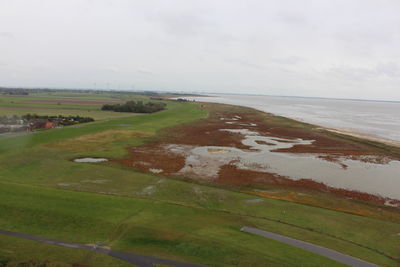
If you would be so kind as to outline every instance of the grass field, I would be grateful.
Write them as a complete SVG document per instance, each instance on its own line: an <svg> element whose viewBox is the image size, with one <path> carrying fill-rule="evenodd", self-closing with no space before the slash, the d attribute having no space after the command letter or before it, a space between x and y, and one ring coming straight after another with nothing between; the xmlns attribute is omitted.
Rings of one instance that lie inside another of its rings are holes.
<svg viewBox="0 0 400 267"><path fill-rule="evenodd" d="M27 96L0 96L0 116L25 115L28 113L42 115L77 115L91 117L98 120L110 119L120 117L128 117L136 115L134 114L117 113L108 111L100 111L101 105L90 105L83 100L110 101L116 101L139 100L145 101L149 99L147 97L139 95L132 96L132 94L122 94L114 95L110 93L97 94L59 93L53 92L51 93L37 93ZM48 100L62 103L59 105L55 104L35 103L35 101L50 101ZM73 101L77 101L77 104L63 104L63 102L68 102L68 100ZM84 101L80 105L79 101Z"/></svg>
<svg viewBox="0 0 400 267"><path fill-rule="evenodd" d="M252 264L293 266L300 257L307 261L310 266L336 266L334 262L301 250L263 238L259 238L239 231L241 225L246 224L246 220L237 216L210 211L206 209L196 209L188 207L149 200L91 194L8 184L1 184L1 203L2 217L0 221L1 227L17 231L26 232L76 242L87 243L104 242L117 249L138 253L155 255L176 259L193 261L218 266L242 265ZM265 247L271 248L264 252Z"/></svg>
<svg viewBox="0 0 400 267"><path fill-rule="evenodd" d="M0 266L8 265L6 266L40 266L53 267L82 266L106 266L127 267L131 265L123 261L104 255L93 252L80 250L52 245L8 236L2 236L0 239ZM43 255L47 255L44 260Z"/></svg>
<svg viewBox="0 0 400 267"><path fill-rule="evenodd" d="M168 110L159 113L134 116L108 117L99 110L99 121L69 128L55 129L17 136L0 137L0 229L15 231L68 241L83 243L103 242L117 250L217 266L340 266L336 262L278 242L241 232L241 226L251 226L282 234L331 248L383 266L398 266L399 262L390 258L400 258L400 228L398 212L383 210L376 216L362 216L279 200L264 198L241 192L168 178L124 167L114 162L95 164L74 163L71 159L82 156L120 158L126 155L128 147L145 143L164 134L163 130L174 125L185 123L207 116L207 111L194 104L168 101ZM46 260L64 263L78 262L95 266L125 266L120 261L82 252L0 236L0 258L16 261L33 259L42 261ZM351 206L364 208L363 204L346 202ZM261 202L254 203L246 201L260 197ZM3 109L9 108L0 104L0 116ZM40 97L53 98L52 94ZM53 256L48 255L47 251L53 251ZM336 201L333 197L326 201Z"/></svg>

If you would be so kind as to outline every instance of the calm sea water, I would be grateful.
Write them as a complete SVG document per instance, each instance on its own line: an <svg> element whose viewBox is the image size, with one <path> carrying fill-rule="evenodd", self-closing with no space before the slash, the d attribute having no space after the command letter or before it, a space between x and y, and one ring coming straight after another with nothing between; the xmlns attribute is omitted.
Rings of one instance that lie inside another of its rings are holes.
<svg viewBox="0 0 400 267"><path fill-rule="evenodd" d="M208 97L191 97L191 99L198 101L221 103L251 107L263 111L309 123L326 127L343 130L385 139L400 141L400 102L369 101L349 100L324 99L312 98L290 97L261 96L246 95L212 95Z"/></svg>

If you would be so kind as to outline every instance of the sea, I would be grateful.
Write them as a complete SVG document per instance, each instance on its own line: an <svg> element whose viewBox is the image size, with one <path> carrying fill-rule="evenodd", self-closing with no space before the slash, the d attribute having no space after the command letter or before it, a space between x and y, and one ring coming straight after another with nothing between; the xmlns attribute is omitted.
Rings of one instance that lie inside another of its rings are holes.
<svg viewBox="0 0 400 267"><path fill-rule="evenodd" d="M325 127L358 134L389 140L400 142L400 102L342 99L315 98L255 95L212 94L204 97L190 97L189 99L197 101L219 103L237 105L249 107L266 112Z"/></svg>

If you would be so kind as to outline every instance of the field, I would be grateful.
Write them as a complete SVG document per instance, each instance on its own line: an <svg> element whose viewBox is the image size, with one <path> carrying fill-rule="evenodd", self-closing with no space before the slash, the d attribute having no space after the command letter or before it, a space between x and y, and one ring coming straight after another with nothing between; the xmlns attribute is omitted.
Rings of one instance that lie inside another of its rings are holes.
<svg viewBox="0 0 400 267"><path fill-rule="evenodd" d="M0 96L0 114L9 116L16 115L20 116L28 113L42 115L76 115L92 117L96 120L102 120L128 116L132 116L132 114L117 114L114 112L102 111L98 108L103 104L112 103L120 103L129 100L143 100L147 98L140 96L135 96L133 99L131 95L124 95L112 96L108 94L95 95L79 94L77 98L75 94L62 94L50 93L46 94L38 93L31 96Z"/></svg>
<svg viewBox="0 0 400 267"><path fill-rule="evenodd" d="M147 100L146 96L101 94L56 93L52 92L20 97L0 96L0 115L35 113L42 115L53 114L91 116L97 121L82 125L19 135L0 136L0 229L38 235L61 240L86 244L101 242L117 250L195 263L218 266L341 266L338 262L275 241L241 232L240 227L250 226L281 234L330 248L384 266L398 266L400 257L400 214L398 209L384 206L377 203L344 198L340 195L322 191L273 185L268 185L257 192L254 185L239 186L231 183L213 183L175 175L171 173L153 173L148 169L121 163L131 162L136 148L153 147L175 138L183 138L181 130L186 127L193 129L201 126L200 122L225 109L220 105L202 105L183 102L167 101L167 110L153 114L139 115L100 111L100 105L93 105L94 101L123 101L131 99ZM75 263L97 266L127 266L124 262L103 255L0 236L0 259L11 264L18 262L49 262L68 266ZM397 152L394 148L362 144L365 153L381 153L395 157ZM76 163L71 160L78 157L107 157L112 161L93 164ZM288 127L293 126L293 121L261 114L271 122ZM330 136L344 143L359 144L360 140L347 140L344 136ZM187 140L195 143L196 137L194 131ZM308 130L309 125L295 125Z"/></svg>

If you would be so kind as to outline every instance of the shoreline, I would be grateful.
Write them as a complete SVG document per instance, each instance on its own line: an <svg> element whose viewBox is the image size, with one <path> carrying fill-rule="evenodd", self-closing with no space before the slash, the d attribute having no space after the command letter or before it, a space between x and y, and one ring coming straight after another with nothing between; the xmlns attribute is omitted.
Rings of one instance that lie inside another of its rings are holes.
<svg viewBox="0 0 400 267"><path fill-rule="evenodd" d="M310 122L301 120L294 118L277 114L255 107L239 104L230 104L221 102L217 102L211 101L212 102L204 101L199 101L192 97L188 98L198 103L210 103L235 106L250 108L264 113L283 118L296 121L300 123L305 123L313 126L319 129L324 130L335 133L346 135L357 138L380 143L386 145L395 147L400 149L400 139L399 141L382 137L379 137L368 134L356 132L339 128L330 127L324 126ZM206 96L200 96L205 98L213 96L208 95ZM335 100L337 99L332 99Z"/></svg>
<svg viewBox="0 0 400 267"><path fill-rule="evenodd" d="M397 141L389 139L382 138L364 134L344 130L340 129L330 128L317 125L314 126L320 127L318 129L326 130L330 132L346 135L362 139L380 143L387 145L396 147L400 148L400 141Z"/></svg>

